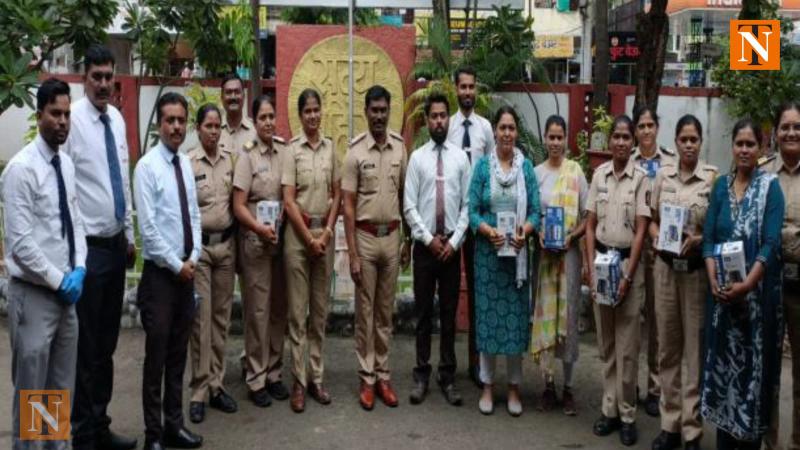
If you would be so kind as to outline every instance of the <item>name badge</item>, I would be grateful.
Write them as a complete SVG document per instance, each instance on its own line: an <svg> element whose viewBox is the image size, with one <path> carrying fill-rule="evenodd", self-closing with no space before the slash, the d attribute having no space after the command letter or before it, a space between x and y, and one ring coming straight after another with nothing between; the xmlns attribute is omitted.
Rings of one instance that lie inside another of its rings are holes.
<svg viewBox="0 0 800 450"><path fill-rule="evenodd" d="M676 258L674 259L673 260L673 269L677 272L688 272L689 270L688 260L686 259L682 259Z"/></svg>
<svg viewBox="0 0 800 450"><path fill-rule="evenodd" d="M373 163L365 163L362 168L365 170L373 169L377 166Z"/></svg>
<svg viewBox="0 0 800 450"><path fill-rule="evenodd" d="M256 173L258 174L262 173L270 171L269 170L269 166L266 162L258 167Z"/></svg>
<svg viewBox="0 0 800 450"><path fill-rule="evenodd" d="M796 281L800 280L800 264L794 263L784 263L784 279L790 281Z"/></svg>
<svg viewBox="0 0 800 450"><path fill-rule="evenodd" d="M201 181L206 179L206 174L202 174L195 177L195 181Z"/></svg>

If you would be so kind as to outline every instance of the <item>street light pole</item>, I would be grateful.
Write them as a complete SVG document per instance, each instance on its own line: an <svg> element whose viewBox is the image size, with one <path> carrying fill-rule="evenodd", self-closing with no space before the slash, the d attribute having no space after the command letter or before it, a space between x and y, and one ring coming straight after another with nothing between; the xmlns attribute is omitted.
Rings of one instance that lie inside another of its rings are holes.
<svg viewBox="0 0 800 450"><path fill-rule="evenodd" d="M353 102L354 98L354 79L353 81L354 71L353 67L354 59L354 49L353 43L354 37L353 33L354 21L354 12L356 0L348 0L348 43L349 47L348 56L348 142L353 138L354 128L353 120L354 108Z"/></svg>

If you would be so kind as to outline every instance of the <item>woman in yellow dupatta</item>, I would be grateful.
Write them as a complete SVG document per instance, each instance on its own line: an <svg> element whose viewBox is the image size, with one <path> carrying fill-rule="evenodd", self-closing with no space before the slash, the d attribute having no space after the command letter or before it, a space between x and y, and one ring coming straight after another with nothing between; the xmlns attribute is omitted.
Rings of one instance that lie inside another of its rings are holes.
<svg viewBox="0 0 800 450"><path fill-rule="evenodd" d="M579 164L566 158L566 125L562 116L549 116L545 126L545 141L549 158L534 169L539 183L542 215L546 216L548 207L563 209L564 239L562 248L545 248L545 225L540 234L540 246L544 249L539 254L537 283L530 348L535 360L539 363L545 379L545 389L538 407L545 411L553 409L558 402L555 387L555 358L561 359L563 364L564 384L562 395L563 412L568 415L576 415L576 407L572 391L572 376L575 363L578 357L578 322L581 282L582 255L579 241L585 230L585 205L589 186Z"/></svg>

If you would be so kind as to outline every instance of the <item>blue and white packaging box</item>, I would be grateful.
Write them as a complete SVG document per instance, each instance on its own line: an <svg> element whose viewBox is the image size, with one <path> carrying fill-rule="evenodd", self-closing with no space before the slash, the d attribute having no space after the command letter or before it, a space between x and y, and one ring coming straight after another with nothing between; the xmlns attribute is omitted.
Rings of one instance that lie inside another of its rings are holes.
<svg viewBox="0 0 800 450"><path fill-rule="evenodd" d="M664 203L661 203L659 214L660 217L658 243L658 249L664 251L679 255L681 251L683 232L688 221L688 215L689 213L687 208Z"/></svg>
<svg viewBox="0 0 800 450"><path fill-rule="evenodd" d="M544 219L544 228L545 232L544 241L544 247L548 249L563 249L565 245L564 207L554 207L550 206L546 208Z"/></svg>
<svg viewBox="0 0 800 450"><path fill-rule="evenodd" d="M730 285L736 282L743 282L747 275L744 249L742 241L735 241L715 244L714 251L714 256L716 268L717 283L721 287Z"/></svg>
<svg viewBox="0 0 800 450"><path fill-rule="evenodd" d="M595 282L596 302L602 305L616 306L619 301L617 294L622 274L622 259L620 253L614 250L611 250L606 253L597 253L594 263L595 269Z"/></svg>

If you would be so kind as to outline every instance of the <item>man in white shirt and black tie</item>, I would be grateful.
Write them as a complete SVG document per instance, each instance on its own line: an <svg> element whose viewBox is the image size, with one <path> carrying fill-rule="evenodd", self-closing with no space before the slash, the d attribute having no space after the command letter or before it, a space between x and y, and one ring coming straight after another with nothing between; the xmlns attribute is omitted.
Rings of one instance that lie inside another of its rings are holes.
<svg viewBox="0 0 800 450"><path fill-rule="evenodd" d="M8 320L11 343L11 368L14 393L12 420L12 449L65 449L69 447L69 422L59 419L57 426L46 426L57 440L46 440L44 445L30 438L49 434L20 435L31 429L31 411L21 415L21 402L29 406L33 400L48 404L58 401L65 403L70 400L53 391L51 397L19 398L29 390L63 390L69 396L74 384L78 341L78 321L74 306L81 296L85 272L86 244L76 196L75 171L70 156L60 153L59 148L66 141L70 127L70 87L62 81L51 78L42 83L37 93L37 116L38 133L35 139L12 158L0 178L0 189L4 206L4 226L5 263L11 279L8 286ZM20 420L26 421L29 425L21 427ZM69 418L68 411L59 417Z"/></svg>
<svg viewBox="0 0 800 450"><path fill-rule="evenodd" d="M193 282L194 270L201 253L201 217L197 201L193 172L189 158L178 150L185 138L188 106L184 97L174 92L161 95L156 105L160 142L141 158L136 167L134 177L134 194L142 243L142 255L145 261L137 296L143 327L146 333L143 385L143 402L146 431L145 450L160 450L165 447L196 448L202 446L202 437L186 429L183 422L182 399L183 377L187 354L187 347L196 308ZM164 421L162 427L162 381L164 386L163 405Z"/></svg>
<svg viewBox="0 0 800 450"><path fill-rule="evenodd" d="M447 139L449 143L465 151L473 168L481 157L491 154L495 149L495 142L493 130L490 121L474 112L476 102L477 90L477 81L476 72L471 67L460 67L454 74L459 109L450 119ZM469 376L477 385L481 385L478 375L478 354L476 348L474 302L474 270L473 259L474 251L472 234L468 230L463 246L464 266L466 275L469 311Z"/></svg>
<svg viewBox="0 0 800 450"><path fill-rule="evenodd" d="M86 265L87 271L82 298L76 306L79 324L78 356L72 418L73 450L129 450L136 446L137 441L117 435L108 429L111 422L107 409L112 396L114 371L113 356L118 340L121 312L125 289L126 268L133 265L135 254L125 123L121 114L110 102L114 86L114 58L109 49L99 45L92 45L87 49L84 59L84 88L86 96L72 104L71 130L63 151L70 156L74 164L80 211L85 228L88 251Z"/></svg>
<svg viewBox="0 0 800 450"><path fill-rule="evenodd" d="M413 238L413 269L415 308L417 317L416 336L416 366L414 370L415 385L410 396L411 404L418 404L424 401L432 368L430 364L432 321L434 306L433 299L438 287L440 330L440 356L437 374L437 380L448 403L457 406L462 405L462 398L455 385L456 358L455 353L455 320L460 288L460 250L468 225L468 193L471 169L467 154L446 140L450 110L447 98L440 94L433 94L426 99L424 108L431 140L412 154L406 174L403 210Z"/></svg>

